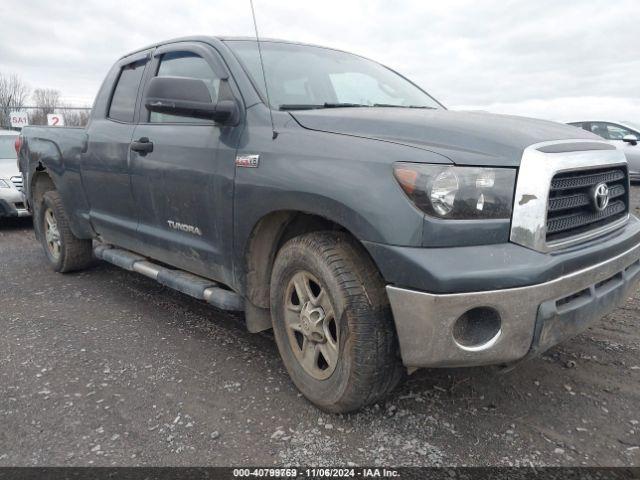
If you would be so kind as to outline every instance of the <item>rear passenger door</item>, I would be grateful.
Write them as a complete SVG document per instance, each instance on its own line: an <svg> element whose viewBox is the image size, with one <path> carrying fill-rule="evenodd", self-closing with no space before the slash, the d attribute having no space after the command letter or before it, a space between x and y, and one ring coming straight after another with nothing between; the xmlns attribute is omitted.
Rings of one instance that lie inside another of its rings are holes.
<svg viewBox="0 0 640 480"><path fill-rule="evenodd" d="M136 249L137 211L135 207L131 186L129 170L129 149L136 119L136 113L143 76L150 58L150 51L136 54L120 61L109 74L98 97L97 112L87 130L88 138L81 164L81 175L85 193L90 206L90 220L95 230L105 241L125 248Z"/></svg>
<svg viewBox="0 0 640 480"><path fill-rule="evenodd" d="M242 123L235 126L222 126L208 120L148 112L141 101L140 121L133 135L133 141L149 141L154 145L150 153L132 152L131 161L132 187L139 218L138 235L145 245L145 250L150 256L163 262L228 284L232 282L231 270L233 186L235 167L235 153ZM224 63L213 48L196 42L183 42L162 47L156 50L146 80L146 85L155 76L175 76L202 79L207 86L213 101L236 98L240 102L239 93L231 82Z"/></svg>

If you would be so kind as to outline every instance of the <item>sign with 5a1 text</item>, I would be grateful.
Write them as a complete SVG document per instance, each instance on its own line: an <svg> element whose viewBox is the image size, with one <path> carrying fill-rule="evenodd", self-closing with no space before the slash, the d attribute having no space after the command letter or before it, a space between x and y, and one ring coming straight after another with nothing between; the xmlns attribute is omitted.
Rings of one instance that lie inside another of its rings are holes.
<svg viewBox="0 0 640 480"><path fill-rule="evenodd" d="M16 128L21 128L29 125L27 112L10 112L10 121L11 127Z"/></svg>
<svg viewBox="0 0 640 480"><path fill-rule="evenodd" d="M63 115L59 114L47 114L47 121L49 126L64 126L64 119Z"/></svg>

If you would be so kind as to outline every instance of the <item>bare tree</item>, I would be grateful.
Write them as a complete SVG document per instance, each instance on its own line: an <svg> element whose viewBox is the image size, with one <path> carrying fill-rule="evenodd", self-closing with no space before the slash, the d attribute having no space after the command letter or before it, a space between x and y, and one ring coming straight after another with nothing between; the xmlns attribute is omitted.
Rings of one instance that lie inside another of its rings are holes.
<svg viewBox="0 0 640 480"><path fill-rule="evenodd" d="M74 126L81 127L85 126L88 122L90 115L90 110L85 108L63 107L58 109L58 113L64 115L65 126Z"/></svg>
<svg viewBox="0 0 640 480"><path fill-rule="evenodd" d="M10 112L17 109L22 106L28 97L30 89L16 74L4 75L0 72L0 127L10 128Z"/></svg>
<svg viewBox="0 0 640 480"><path fill-rule="evenodd" d="M60 102L60 91L53 89L44 89L40 88L33 91L32 100L36 108L31 111L29 122L34 125L47 125L47 115L54 113Z"/></svg>

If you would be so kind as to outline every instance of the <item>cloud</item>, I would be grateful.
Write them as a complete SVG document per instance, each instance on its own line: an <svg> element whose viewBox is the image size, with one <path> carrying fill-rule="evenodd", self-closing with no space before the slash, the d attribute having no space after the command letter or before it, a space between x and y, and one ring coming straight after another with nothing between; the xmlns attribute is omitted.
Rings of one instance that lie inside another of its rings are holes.
<svg viewBox="0 0 640 480"><path fill-rule="evenodd" d="M446 105L552 118L567 117L576 118L596 114L609 117L640 118L638 80L640 76L640 58L635 53L640 3L636 0L603 1L553 0L420 1L334 0L294 2L285 0L254 0L261 34L266 37L276 37L336 47L371 57L407 75ZM197 34L254 35L248 0L171 1L167 0L121 1L84 0L28 1L4 0L0 6L0 18L21 20L4 22L0 34L0 72L17 72L33 87L57 88L70 100L89 105L110 65L124 53L167 38Z"/></svg>

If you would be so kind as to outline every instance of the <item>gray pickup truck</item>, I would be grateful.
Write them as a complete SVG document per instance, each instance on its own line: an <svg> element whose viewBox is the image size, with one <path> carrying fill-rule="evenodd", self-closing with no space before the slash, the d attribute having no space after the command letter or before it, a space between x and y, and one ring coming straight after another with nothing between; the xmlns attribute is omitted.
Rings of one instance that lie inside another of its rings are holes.
<svg viewBox="0 0 640 480"><path fill-rule="evenodd" d="M371 60L333 49L273 40L258 43L250 39L194 37L163 42L123 56L108 73L95 101L87 128L24 127L18 158L37 234L55 271L67 272L88 267L95 256L227 310L243 311L249 332L272 329L283 361L295 385L310 401L328 412L347 412L379 400L396 385L408 369L514 364L578 333L621 303L633 290L640 275L640 221L630 214L628 169L624 153L591 133L561 124L509 116L449 111L408 79Z"/></svg>

